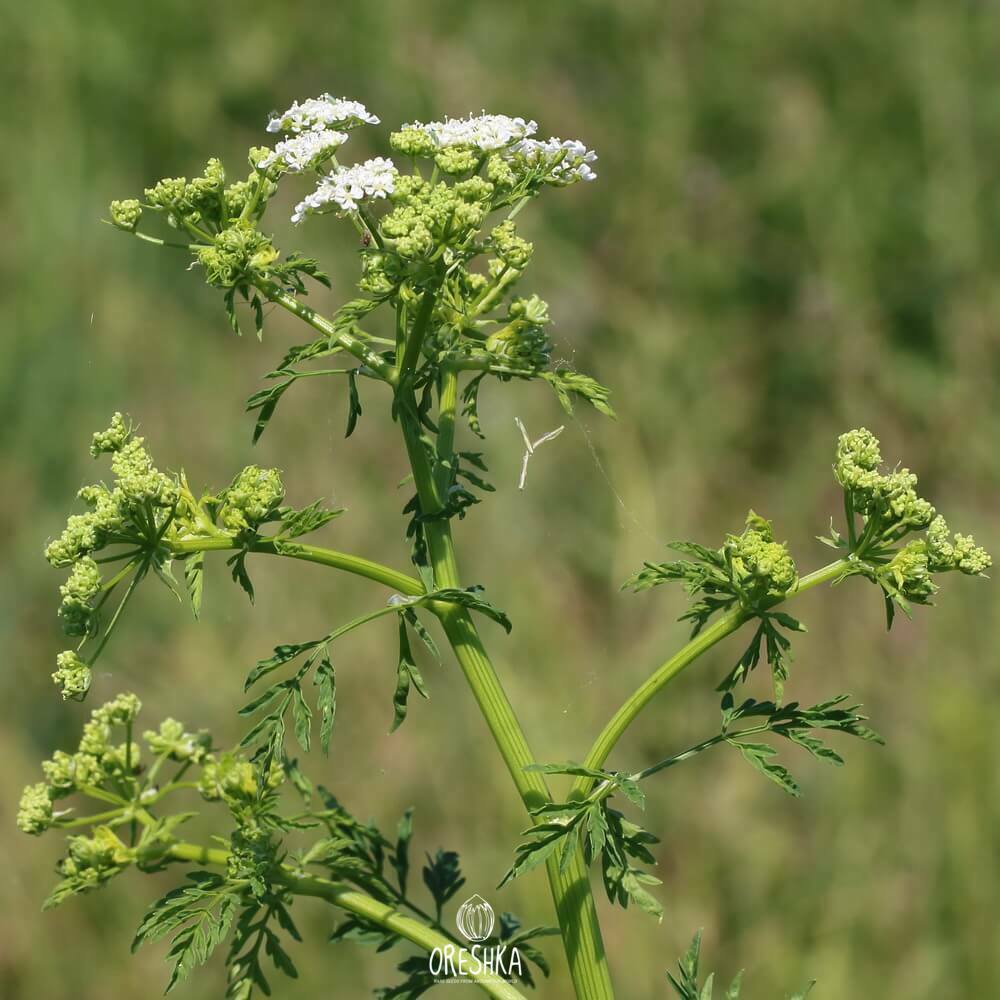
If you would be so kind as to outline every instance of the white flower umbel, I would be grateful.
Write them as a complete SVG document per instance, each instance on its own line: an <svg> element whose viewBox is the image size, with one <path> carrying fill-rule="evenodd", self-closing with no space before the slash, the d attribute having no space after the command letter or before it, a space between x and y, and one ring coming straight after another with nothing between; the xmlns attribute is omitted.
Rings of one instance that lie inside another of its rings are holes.
<svg viewBox="0 0 1000 1000"><path fill-rule="evenodd" d="M301 172L317 166L335 153L348 139L347 133L328 129L304 132L277 143L274 150L260 161L259 166L265 169L275 164L281 163L289 172Z"/></svg>
<svg viewBox="0 0 1000 1000"><path fill-rule="evenodd" d="M398 172L390 158L378 157L349 167L341 166L321 180L315 191L297 205L292 216L292 222L301 222L307 215L327 211L334 206L342 212L352 212L357 210L359 201L365 198L385 198L393 192Z"/></svg>
<svg viewBox="0 0 1000 1000"><path fill-rule="evenodd" d="M547 178L553 184L569 184L578 180L593 181L597 175L589 165L597 160L597 154L579 140L563 140L551 136L548 140L538 140L527 138L519 142L511 151L510 155L523 157L526 163L533 166L542 163L549 164L551 168Z"/></svg>
<svg viewBox="0 0 1000 1000"><path fill-rule="evenodd" d="M340 129L352 128L362 124L379 124L380 119L371 113L359 102L341 98L335 98L325 93L319 97L308 99L300 103L296 102L282 114L272 114L267 126L267 131L297 133L335 128Z"/></svg>
<svg viewBox="0 0 1000 1000"><path fill-rule="evenodd" d="M484 114L461 119L449 119L426 123L414 122L403 126L403 129L416 129L430 136L438 148L457 147L474 147L484 151L492 151L501 149L532 135L537 131L537 123L519 117L511 118L506 115Z"/></svg>

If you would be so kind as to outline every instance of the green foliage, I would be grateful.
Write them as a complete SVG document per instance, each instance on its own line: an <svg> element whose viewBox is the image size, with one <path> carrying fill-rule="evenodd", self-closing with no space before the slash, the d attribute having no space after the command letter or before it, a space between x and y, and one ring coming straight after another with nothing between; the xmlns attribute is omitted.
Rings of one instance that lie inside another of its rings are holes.
<svg viewBox="0 0 1000 1000"><path fill-rule="evenodd" d="M537 867L551 856L557 858L560 870L566 870L578 845L582 845L585 860L589 867L597 858L601 861L604 884L609 901L626 908L631 902L658 919L662 919L663 909L644 886L660 884L660 880L634 865L632 859L655 865L655 859L648 847L659 840L608 805L609 798L618 791L640 809L644 807L645 797L633 776L568 764L533 765L533 769L548 774L562 774L590 778L598 782L595 792L584 801L550 802L531 810L537 822L522 833L524 838L518 846L515 859L500 885Z"/></svg>
<svg viewBox="0 0 1000 1000"><path fill-rule="evenodd" d="M28 833L89 827L89 835L68 835L59 881L44 904L53 907L80 893L96 890L129 868L152 873L178 861L222 865L224 871L194 870L150 907L138 927L131 948L170 937L167 959L173 964L166 988L169 993L228 939L229 996L244 998L273 991L265 961L278 973L293 978L298 974L283 939L302 940L289 911L299 890L336 899L344 882L377 901L407 912L450 942L459 943L443 926L444 909L465 883L457 853L438 850L423 867L423 882L431 898L435 916L430 916L407 895L410 846L413 834L412 809L405 812L391 841L372 824L360 822L323 788L315 790L288 759L259 761L214 749L209 734L188 732L180 722L170 718L142 735L153 762L144 765L138 745L130 741L141 707L134 695L122 695L93 711L75 754L59 752L42 766L46 780L26 788L17 822ZM195 813L171 811L177 796L195 787L205 802L223 804L231 826L212 849L183 842L179 830ZM499 934L484 944L516 944L547 976L548 964L531 940L554 932L548 928L521 929L517 918L505 914ZM331 939L360 938L386 949L399 944L402 937L355 913L340 924ZM72 796L99 803L100 812L77 817L72 809L54 809L53 803ZM283 838L295 831L314 834L312 844L290 854ZM281 792L294 788L301 806L293 811ZM415 972L415 960L409 957L399 968ZM531 971L526 969L521 981L533 986ZM116 742L121 729L127 742Z"/></svg>
<svg viewBox="0 0 1000 1000"><path fill-rule="evenodd" d="M170 937L171 989L228 938L229 997L271 992L264 964L289 977L298 975L282 941L300 937L289 911L296 895L320 896L349 913L332 938L365 940L383 951L406 939L426 950L434 943L460 943L443 925L443 912L465 882L455 852L430 854L422 872L434 915L407 896L413 816L405 813L392 840L356 819L322 788L315 789L285 745L289 728L303 753L311 751L317 721L319 745L328 753L338 702L330 643L371 620L394 615L398 635L392 731L407 717L412 692L428 695L411 643L413 633L438 657L427 614L439 619L508 764L532 758L482 645L472 613L512 630L507 616L458 579L451 525L491 491L482 454L456 447L458 406L480 438L479 391L486 379L548 382L567 413L580 398L612 417L608 389L553 357L548 304L520 287L535 250L519 233L515 217L542 192L593 179L594 152L577 140L535 140L536 123L497 115L403 125L389 144L414 162L408 174L382 156L348 166L333 156L356 127L379 122L362 105L325 94L272 116L267 130L285 134L272 149L249 150L250 175L232 182L215 157L195 179L164 178L138 199L113 202L110 221L123 233L188 252L239 332L237 301L246 303L261 336L267 305L285 309L319 335L287 352L247 404L258 442L290 387L305 378L347 376L347 438L362 415L358 378L379 384L406 446L416 493L404 509L419 582L370 561L297 541L340 515L317 502L299 509L285 505L285 484L278 470L249 464L223 490L194 496L183 474L160 473L130 421L119 415L93 439L92 455L110 454L113 482L83 488L88 513L75 515L45 553L51 564L71 571L61 590L63 627L82 644L59 655L55 676L66 698L83 699L92 684L92 669L137 586L151 571L180 598L171 563L179 559L194 615L202 612L205 552L223 551L235 582L254 600L247 560L256 554L306 558L403 590L382 606L310 641L282 644L249 672L244 690L288 667L239 711L256 718L236 749L224 750L171 718L142 736L153 761L147 768L132 734L139 700L126 694L95 711L75 754L56 755L22 797L17 822L26 834L89 826L89 835L70 835L50 905L99 887L128 868L157 872L171 863L209 865L225 872L197 871L150 909L135 942ZM501 884L544 864L564 874L579 863L600 864L607 898L663 918L652 893L655 837L610 804L616 794L640 810L646 803L640 782L717 744L730 744L760 773L794 796L799 788L764 735L786 740L833 764L843 759L815 734L826 730L878 741L845 695L806 709L782 703L792 633L805 628L776 605L813 585L861 574L881 587L888 611L930 601L937 588L932 575L950 570L982 576L991 559L969 536L951 534L904 468L882 473L879 444L861 429L841 437L833 470L846 498L847 538L830 530L838 561L803 578L770 523L751 511L741 533L729 535L720 549L675 542L684 559L647 565L626 584L637 591L679 581L691 597L692 641L630 696L583 764L530 765L513 775L533 819ZM602 767L618 736L657 690L714 643L752 620L756 626L746 650L722 682L722 732L674 756L630 774ZM261 226L268 205L288 175L314 175L314 188L293 210L296 224L328 213L348 221L360 238L360 296L327 317L303 303L306 277L327 283L315 260L294 253L284 257ZM576 983L608 979L589 907L566 907L566 886L552 882ZM163 801L184 790L221 806L226 834L211 848L181 841L176 832L194 813L167 811ZM531 941L548 932L505 915L492 942L519 945L544 974L549 968ZM423 957L407 956L398 967L406 979L379 995L417 997L434 983ZM771 666L774 701L735 703L731 690L748 679L763 659ZM712 977L698 985L698 939L672 982L682 996L711 1000ZM74 794L112 807L76 818L53 804ZM181 244L152 236L142 225L157 215L182 236ZM542 775L575 778L565 799L553 798ZM312 361L349 354L349 366L318 369ZM312 831L321 838L295 852L286 840ZM125 592L110 618L102 617L105 602L118 586ZM105 582L102 565L124 564ZM586 926L566 923L571 908Z"/></svg>
<svg viewBox="0 0 1000 1000"><path fill-rule="evenodd" d="M700 974L699 967L700 963L701 933L700 929L695 935L688 950L678 963L676 978L672 972L667 973L668 981L677 995L682 1000L711 1000L715 997L714 986L714 973L708 974L703 983L699 984ZM723 1000L738 1000L741 996L743 974L741 970L732 981L723 996ZM812 990L813 981L803 989L788 997L787 1000L804 1000Z"/></svg>

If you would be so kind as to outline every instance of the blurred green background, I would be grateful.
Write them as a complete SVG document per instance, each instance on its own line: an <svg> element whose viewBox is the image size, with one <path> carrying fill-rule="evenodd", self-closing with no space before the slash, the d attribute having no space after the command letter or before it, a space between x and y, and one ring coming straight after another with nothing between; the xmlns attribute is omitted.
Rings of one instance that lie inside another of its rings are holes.
<svg viewBox="0 0 1000 1000"><path fill-rule="evenodd" d="M162 947L127 954L140 913L168 882L132 875L48 915L38 912L60 850L55 836L31 841L13 830L17 794L55 747L69 747L93 703L124 688L139 692L149 721L169 713L231 741L240 731L233 707L245 669L276 642L306 638L383 598L367 585L307 566L258 565L255 611L214 564L199 626L160 588L148 586L107 654L88 706L62 705L48 677L62 641L55 615L60 577L41 560L42 544L60 529L78 484L95 476L86 444L115 408L134 414L161 464L218 487L249 461L282 466L294 502L330 495L351 513L325 530L331 545L405 565L399 513L405 458L372 393L357 435L343 441L344 395L318 379L295 388L256 450L241 403L301 331L275 316L264 344L229 333L218 297L176 257L124 238L99 223L111 198L129 197L160 176L197 172L212 153L239 169L271 110L324 90L361 99L387 123L487 109L537 118L543 135L581 136L600 152L598 183L551 194L522 218L537 247L532 286L552 304L558 353L615 388L616 424L585 412L534 459L523 495L514 488L521 451L514 414L538 434L564 421L553 398L539 385L489 386L481 403L496 494L457 528L465 580L483 583L516 624L510 639L489 625L487 638L539 757L579 757L614 707L682 638L680 593L618 594L619 581L676 536L717 543L753 506L774 520L805 571L827 560L814 539L840 505L829 470L836 434L863 423L881 435L887 459L904 459L954 525L1000 550L996 503L1000 475L997 318L1000 311L1000 8L983 0L686 2L366 3L260 5L3 0L6 156L0 162L0 245L4 306L0 521L6 543L0 612L7 666L0 681L0 995L7 998L153 997L167 980ZM798 642L790 695L814 701L847 690L864 701L888 748L848 746L846 770L790 759L806 795L796 803L721 750L667 774L652 787L646 825L659 833L664 923L602 906L607 945L622 998L666 996L664 969L704 925L706 962L727 976L746 966L749 998L773 998L815 976L817 997L993 997L999 981L1000 789L996 727L1000 698L994 625L1000 599L997 585L951 578L938 603L886 635L878 595L861 581L804 597L795 609L811 628ZM340 704L332 757L309 760L310 770L360 814L390 825L405 805L416 804L416 847L461 850L470 888L536 922L552 919L541 874L494 893L524 817L454 664L426 668L431 695L390 738L393 629L374 626L339 647ZM642 717L612 764L640 766L712 733L718 715L713 686L737 651L734 642L684 677ZM392 980L391 961L353 945L325 947L334 914L306 901L295 908L312 942L294 951L303 975L279 997L358 997ZM279 244L320 255L335 281L315 302L329 308L352 294L356 237L333 220L294 231L274 212ZM222 994L217 963L178 992L192 999ZM568 996L557 943L547 944L557 970L539 995ZM385 151L383 130L351 139L358 156Z"/></svg>

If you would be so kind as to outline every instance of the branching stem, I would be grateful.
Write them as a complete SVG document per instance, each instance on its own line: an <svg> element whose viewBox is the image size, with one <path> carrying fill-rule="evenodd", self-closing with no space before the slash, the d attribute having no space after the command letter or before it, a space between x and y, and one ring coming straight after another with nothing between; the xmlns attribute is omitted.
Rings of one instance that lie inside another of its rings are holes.
<svg viewBox="0 0 1000 1000"><path fill-rule="evenodd" d="M502 979L485 971L475 974L470 971L477 966L471 953L455 945L449 938L419 921L400 914L396 908L373 898L346 884L332 881L318 876L303 874L284 864L276 880L295 895L317 897L343 909L366 921L373 922L429 952L437 948L450 948L454 955L453 962L457 970L466 969L465 977L480 986L488 996L501 1000L524 1000L524 994ZM225 867L228 861L228 851L180 841L169 848L168 855L172 860ZM465 955L465 963L460 963L461 955Z"/></svg>
<svg viewBox="0 0 1000 1000"><path fill-rule="evenodd" d="M737 630L753 616L742 608L737 607L723 615L693 638L649 676L624 702L604 728L584 760L584 766L594 769L601 768L624 732L654 696L706 651ZM782 597L775 600L770 607L821 584L834 580L843 574L847 565L846 560L838 560L802 578ZM585 797L594 779L584 777L576 779L570 797Z"/></svg>

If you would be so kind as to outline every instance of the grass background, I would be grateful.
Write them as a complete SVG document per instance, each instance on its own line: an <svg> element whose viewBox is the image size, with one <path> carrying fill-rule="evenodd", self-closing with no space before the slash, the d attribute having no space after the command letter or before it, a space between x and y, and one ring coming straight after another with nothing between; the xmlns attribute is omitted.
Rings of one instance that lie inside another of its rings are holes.
<svg viewBox="0 0 1000 1000"><path fill-rule="evenodd" d="M815 539L840 505L829 470L836 434L863 423L881 435L887 457L904 459L951 521L997 551L1000 174L1000 9L982 0L689 2L367 3L259 5L4 0L6 156L0 162L0 251L5 315L0 362L0 524L6 541L0 609L6 664L0 679L0 996L18 998L153 996L167 977L160 947L129 957L128 940L145 906L165 887L135 874L49 915L37 911L60 848L14 831L16 797L52 749L70 744L89 708L60 703L48 678L62 642L54 614L60 578L41 561L41 545L59 530L78 484L93 477L87 438L117 408L136 415L160 464L217 486L250 460L283 467L293 501L331 495L351 513L326 530L329 544L402 565L403 452L374 400L351 441L341 439L346 400L319 379L296 387L256 450L240 405L300 331L274 316L264 345L229 333L218 297L170 255L123 238L98 223L110 198L130 196L161 175L192 174L214 153L237 168L271 110L323 90L358 97L391 124L485 108L539 119L542 134L581 135L600 152L599 182L548 196L523 219L537 247L532 286L551 302L558 353L614 387L618 423L584 412L533 461L524 495L514 489L521 449L512 416L540 434L564 419L542 386L489 387L482 406L496 495L456 528L466 580L483 583L516 623L512 637L487 630L500 670L540 759L579 757L613 708L683 637L680 594L618 595L619 581L676 536L716 543L754 505L789 539L803 571L825 560ZM810 632L799 639L790 695L815 700L848 690L864 701L888 748L849 747L844 771L793 760L807 795L794 803L721 750L664 776L651 791L647 825L659 833L664 923L602 906L607 945L621 997L666 996L664 969L703 925L707 962L727 976L746 966L749 997L774 997L816 976L816 998L856 996L946 1000L995 992L1000 799L996 722L1000 699L994 626L1000 595L995 584L949 579L939 603L885 635L878 595L858 581L797 603ZM393 630L374 626L339 647L340 706L332 756L308 765L358 813L391 825L404 806L416 804L416 848L462 850L470 888L536 921L551 919L543 876L492 892L524 818L454 665L426 670L432 697L390 738ZM305 638L382 598L365 586L312 567L260 565L255 611L213 565L200 626L150 585L101 664L92 702L129 687L143 696L149 721L170 713L227 741L240 732L232 708L245 669L276 642ZM735 642L684 677L648 711L618 751L619 766L643 764L710 733L718 715L712 687L735 653ZM295 950L303 977L277 995L359 997L391 980L391 961L353 945L322 949L333 914L306 902L295 908L313 943ZM277 222L279 244L320 255L336 280L324 308L350 296L356 260L352 230L332 222L293 229ZM191 999L221 995L218 964L178 992ZM548 944L558 970L539 995L568 995L557 946ZM382 131L357 136L356 154L384 152Z"/></svg>

